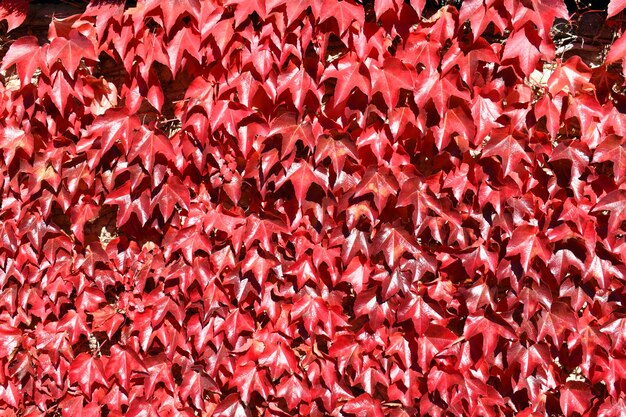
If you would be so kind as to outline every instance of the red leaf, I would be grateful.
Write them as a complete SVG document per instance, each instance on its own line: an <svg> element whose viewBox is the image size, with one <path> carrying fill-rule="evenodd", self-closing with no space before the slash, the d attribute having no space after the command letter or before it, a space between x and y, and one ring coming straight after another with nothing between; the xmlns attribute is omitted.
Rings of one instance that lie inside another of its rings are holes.
<svg viewBox="0 0 626 417"><path fill-rule="evenodd" d="M327 67L322 76L320 81L323 82L330 78L336 78L336 83L334 93L334 105L337 106L346 101L350 95L352 91L356 88L369 97L371 92L371 85L370 76L364 64L360 63L354 55L348 54L336 61L335 65ZM336 4L341 4L348 3L347 1L343 1Z"/></svg>
<svg viewBox="0 0 626 417"><path fill-rule="evenodd" d="M400 94L400 89L413 90L415 74L397 58L389 58L384 60L384 65L380 68L374 64L369 68L373 83L372 87L373 91L381 92L389 109L394 109L398 102Z"/></svg>
<svg viewBox="0 0 626 417"><path fill-rule="evenodd" d="M513 136L498 132L493 134L491 138L484 147L482 157L498 156L501 158L503 167L503 175L507 176L519 166L520 161L524 160L530 164L532 161L524 149Z"/></svg>
<svg viewBox="0 0 626 417"><path fill-rule="evenodd" d="M111 349L111 356L107 362L107 363L103 372L110 378L115 375L118 379L123 387L128 390L131 373L136 372L146 371L141 359L136 353L128 348L122 348L115 345Z"/></svg>
<svg viewBox="0 0 626 417"><path fill-rule="evenodd" d="M381 231L379 231L373 239L371 253L373 255L382 252L388 265L392 268L396 266L398 259L406 253L413 255L417 254L419 250L413 238L407 234L404 230L393 227L389 225L384 225Z"/></svg>
<svg viewBox="0 0 626 417"><path fill-rule="evenodd" d="M360 5L354 3L350 0L338 2L333 0L324 0L323 4L320 10L319 21L322 23L329 19L333 19L337 22L339 29L339 35L343 35L355 20L361 27L365 19L364 10Z"/></svg>
<svg viewBox="0 0 626 417"><path fill-rule="evenodd" d="M191 203L189 190L178 177L172 176L163 185L157 195L152 199L151 206L152 212L157 206L164 219L169 219L172 215L176 206L188 211Z"/></svg>
<svg viewBox="0 0 626 417"><path fill-rule="evenodd" d="M550 258L550 252L546 244L545 240L540 237L538 228L534 226L524 225L515 229L507 246L507 256L519 254L522 266L526 272L528 270L532 261L535 256L539 256L546 264Z"/></svg>
<svg viewBox="0 0 626 417"><path fill-rule="evenodd" d="M213 416L218 417L250 417L250 413L248 408L241 403L237 394L230 394L223 400L218 404L213 413Z"/></svg>
<svg viewBox="0 0 626 417"><path fill-rule="evenodd" d="M363 394L349 401L343 406L342 411L348 413L353 414L357 417L383 417L383 412L379 401L374 399L368 394Z"/></svg>
<svg viewBox="0 0 626 417"><path fill-rule="evenodd" d="M38 68L42 66L41 48L36 37L32 36L24 36L13 42L2 60L0 70L4 71L15 64L22 86L31 82L34 74ZM0 21L1 19L1 10L2 6L0 6Z"/></svg>
<svg viewBox="0 0 626 417"><path fill-rule="evenodd" d="M301 161L293 163L290 167L276 183L276 188L280 189L286 182L290 182L293 187L295 194L295 198L301 206L312 183L316 183L325 191L328 187L327 179L325 175L316 170L314 171L308 163L306 163Z"/></svg>
<svg viewBox="0 0 626 417"><path fill-rule="evenodd" d="M273 120L270 125L270 130L267 137L279 134L282 136L282 141L281 156L284 157L295 151L297 141L300 141L311 149L315 147L315 140L310 124L306 122L302 122L298 123L296 114L286 113Z"/></svg>
<svg viewBox="0 0 626 417"><path fill-rule="evenodd" d="M55 38L50 44L47 50L46 62L50 68L58 61L62 63L65 70L67 70L70 77L74 78L74 73L79 66L82 59L88 59L93 61L97 61L97 56L92 42L77 31L71 31L68 39L61 37Z"/></svg>
<svg viewBox="0 0 626 417"><path fill-rule="evenodd" d="M22 340L22 332L17 329L4 325L0 325L0 359L8 357L12 357L21 344Z"/></svg>
<svg viewBox="0 0 626 417"><path fill-rule="evenodd" d="M366 172L357 187L356 187L354 196L359 197L368 194L373 194L375 204L380 213L385 208L388 198L396 193L398 188L398 184L394 177L375 167L370 167Z"/></svg>
<svg viewBox="0 0 626 417"><path fill-rule="evenodd" d="M294 410L301 402L307 403L311 401L311 394L306 382L295 375L284 376L277 388L276 394L285 399L290 410Z"/></svg>
<svg viewBox="0 0 626 417"><path fill-rule="evenodd" d="M607 17L608 18L615 16L621 12L625 7L626 9L626 2L623 0L610 0L607 11L608 12Z"/></svg>
<svg viewBox="0 0 626 417"><path fill-rule="evenodd" d="M22 24L26 18L27 13L29 5L29 0L4 0L0 6L0 21L7 20L8 26L8 32L16 28Z"/></svg>
<svg viewBox="0 0 626 417"><path fill-rule="evenodd" d="M571 416L575 413L579 413L581 416L590 407L593 396L589 387L584 383L577 381L569 381L560 389L560 406L565 416Z"/></svg>
<svg viewBox="0 0 626 417"><path fill-rule="evenodd" d="M540 59L541 55L538 45L539 41L538 35L527 25L512 34L507 40L502 57L503 61L510 59L516 59L523 75L527 77L535 70Z"/></svg>
<svg viewBox="0 0 626 417"><path fill-rule="evenodd" d="M81 353L74 359L70 365L68 374L69 376L70 383L78 385L84 394L90 397L93 391L92 390L94 384L99 384L108 387L108 383L104 375L102 360L100 358L96 358L86 353Z"/></svg>
<svg viewBox="0 0 626 417"><path fill-rule="evenodd" d="M141 126L139 133L132 136L127 157L129 161L133 161L134 159L139 157L145 169L150 173L152 173L157 155L162 155L170 161L176 161L177 157L171 142L163 135L159 133Z"/></svg>

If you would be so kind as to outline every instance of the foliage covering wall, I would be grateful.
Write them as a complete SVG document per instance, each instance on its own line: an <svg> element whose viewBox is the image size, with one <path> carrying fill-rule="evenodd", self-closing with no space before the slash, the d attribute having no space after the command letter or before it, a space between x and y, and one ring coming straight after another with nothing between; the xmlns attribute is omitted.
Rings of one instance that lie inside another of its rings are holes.
<svg viewBox="0 0 626 417"><path fill-rule="evenodd" d="M361 4L348 0L139 1L135 6L93 0L80 15L51 19L47 37L12 37L26 17L28 1L11 0L0 6L6 34L0 88L0 413L4 416L347 416L435 416L626 415L626 312L624 222L626 218L626 120L620 61L626 54L626 38L617 39L602 66L591 68L578 57L558 57L550 34L554 20L570 17L562 0L468 0L426 13L424 1L375 0ZM608 26L626 4L610 3Z"/></svg>

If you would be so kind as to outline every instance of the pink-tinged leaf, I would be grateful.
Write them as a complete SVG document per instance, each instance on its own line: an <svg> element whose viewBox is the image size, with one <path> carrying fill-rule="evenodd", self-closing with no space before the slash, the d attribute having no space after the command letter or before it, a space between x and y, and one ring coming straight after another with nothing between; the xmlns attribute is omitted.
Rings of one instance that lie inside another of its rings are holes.
<svg viewBox="0 0 626 417"><path fill-rule="evenodd" d="M2 20L6 20L8 24L8 31L11 31L21 25L25 21L27 14L29 6L30 0L3 0L0 4L0 23Z"/></svg>
<svg viewBox="0 0 626 417"><path fill-rule="evenodd" d="M615 135L609 135L601 142L595 150L594 153L592 162L606 162L604 161L612 162L613 168L613 174L617 182L621 178L623 178L626 173L626 148L623 143L623 139L619 136Z"/></svg>
<svg viewBox="0 0 626 417"><path fill-rule="evenodd" d="M182 382L180 386L180 396L182 400L186 400L190 399L191 401L197 409L203 409L204 401L206 395L205 392L212 391L216 391L217 387L213 381L202 371L193 369L190 369L184 374Z"/></svg>
<svg viewBox="0 0 626 417"><path fill-rule="evenodd" d="M277 94L279 97L284 91L289 91L291 97L294 105L299 112L302 112L305 100L308 94L310 94L319 99L321 97L316 87L316 83L315 81L306 70L306 68L291 65L278 75ZM292 2L287 3L291 4Z"/></svg>
<svg viewBox="0 0 626 417"><path fill-rule="evenodd" d="M324 0L323 5L320 10L319 19L320 23L322 23L329 19L335 20L339 28L339 35L342 36L355 21L360 26L362 26L365 18L363 6L356 4L351 0L338 2L334 0Z"/></svg>
<svg viewBox="0 0 626 417"><path fill-rule="evenodd" d="M399 8L402 3L397 0L375 0L374 5L374 10L377 18L380 19L382 15L389 11L393 13L397 13Z"/></svg>
<svg viewBox="0 0 626 417"><path fill-rule="evenodd" d="M584 63L580 57L574 56L569 59L557 67L549 78L548 83L549 92L554 96L561 92L568 93L575 95L587 91L591 91L595 90L595 86L591 82L592 71L586 63Z"/></svg>
<svg viewBox="0 0 626 417"><path fill-rule="evenodd" d="M172 0L167 2L163 2L156 0L147 0L145 6L146 11L157 9L162 13L164 26L168 34L169 34L178 20L187 15L192 17L197 23L200 10L200 2L197 0Z"/></svg>
<svg viewBox="0 0 626 417"><path fill-rule="evenodd" d="M433 322L437 323L443 319L442 311L440 312L437 305L431 305L422 298L424 297L412 295L405 302L405 303L398 312L398 320L400 321L411 320L416 332L422 334Z"/></svg>
<svg viewBox="0 0 626 417"><path fill-rule="evenodd" d="M369 394L365 393L356 398L350 400L343 406L342 410L343 412L352 414L358 417L383 417L383 412L381 406L380 401L371 397Z"/></svg>
<svg viewBox="0 0 626 417"><path fill-rule="evenodd" d="M6 325L0 325L0 359L10 357L13 355L21 344L22 338L22 332L19 330Z"/></svg>
<svg viewBox="0 0 626 417"><path fill-rule="evenodd" d="M81 336L85 336L89 335L90 331L88 326L85 320L85 313L78 313L74 310L69 310L63 317L59 322L58 330L67 332L68 338L71 344L77 343Z"/></svg>
<svg viewBox="0 0 626 417"><path fill-rule="evenodd" d="M124 150L129 149L129 144L140 128L140 123L136 116L130 115L124 110L109 109L104 115L97 117L95 121L89 126L89 134L100 137L100 144L103 153L107 152L115 143L119 143Z"/></svg>
<svg viewBox="0 0 626 417"><path fill-rule="evenodd" d="M544 95L537 103L534 108L535 114L538 120L543 117L545 117L546 129L552 138L556 138L561 125L561 112L549 95Z"/></svg>
<svg viewBox="0 0 626 417"><path fill-rule="evenodd" d="M136 158L140 159L144 167L149 173L153 172L154 165L157 155L161 155L170 161L176 162L177 157L170 140L158 131L154 131L141 125L139 133L134 135L130 142L128 156L128 160L132 161Z"/></svg>
<svg viewBox="0 0 626 417"><path fill-rule="evenodd" d="M577 330L575 313L569 305L562 302L553 302L550 308L541 312L541 317L538 323L538 332L537 339L541 340L548 336L552 339L552 343L559 344L566 340L565 336L565 332L576 332Z"/></svg>
<svg viewBox="0 0 626 417"><path fill-rule="evenodd" d="M240 104L227 100L218 100L212 108L210 119L212 128L215 130L222 128L231 135L235 137L239 136L238 129L241 120L253 114L253 111Z"/></svg>
<svg viewBox="0 0 626 417"><path fill-rule="evenodd" d="M586 410L590 408L592 398L594 397L589 386L583 382L577 381L568 381L560 390L560 406L565 416L571 416L577 413L582 416Z"/></svg>
<svg viewBox="0 0 626 417"><path fill-rule="evenodd" d="M396 180L392 175L388 174L376 167L372 166L366 172L358 185L355 189L354 197L358 197L369 194L372 194L375 205L379 212L384 209L390 196L395 195L398 188L398 184Z"/></svg>
<svg viewBox="0 0 626 417"><path fill-rule="evenodd" d="M32 156L34 149L34 137L20 128L11 124L8 125L0 130L0 148L3 152L5 165L9 166L13 160L18 149L20 149L30 157Z"/></svg>
<svg viewBox="0 0 626 417"><path fill-rule="evenodd" d="M410 4L416 12L418 16L422 17L421 16L425 6L426 6L426 0L410 0Z"/></svg>
<svg viewBox="0 0 626 417"><path fill-rule="evenodd" d="M525 161L530 164L532 161L518 140L511 135L498 133L493 135L484 147L482 157L499 156L502 162L503 174L506 177L520 166L520 161Z"/></svg>
<svg viewBox="0 0 626 417"><path fill-rule="evenodd" d="M607 18L610 18L617 15L618 14L623 10L626 8L626 1L622 0L610 0L607 11Z"/></svg>
<svg viewBox="0 0 626 417"><path fill-rule="evenodd" d="M250 417L250 413L249 409L242 404L237 394L230 394L224 399L219 403L213 412L213 416L218 417Z"/></svg>
<svg viewBox="0 0 626 417"><path fill-rule="evenodd" d="M516 60L524 76L528 77L536 68L541 56L539 48L539 38L536 32L527 25L512 34L507 40L502 57L502 61L509 60Z"/></svg>
<svg viewBox="0 0 626 417"><path fill-rule="evenodd" d="M184 53L185 53L194 58L200 63L202 59L200 55L200 37L194 30L186 28L181 28L176 34L172 40L167 44L167 51L169 58L169 67L175 77L181 65ZM180 1L178 0L173 0L173 2Z"/></svg>
<svg viewBox="0 0 626 417"><path fill-rule="evenodd" d="M0 70L5 71L11 66L16 65L17 70L22 86L31 82L33 76L36 70L43 65L41 49L42 50L36 37L32 36L24 36L12 43L2 61Z"/></svg>
<svg viewBox="0 0 626 417"><path fill-rule="evenodd" d="M296 409L299 404L303 402L307 403L311 401L311 395L310 390L306 383L306 381L301 379L295 375L285 375L282 379L279 385L278 384L276 394L280 397L285 399L290 410Z"/></svg>
<svg viewBox="0 0 626 417"><path fill-rule="evenodd" d="M417 355L420 366L424 369L429 369L431 360L436 356L441 353L451 346L457 341L463 339L460 338L448 329L442 326L431 324L426 331L418 340L418 348Z"/></svg>
<svg viewBox="0 0 626 417"><path fill-rule="evenodd" d="M63 64L64 69L68 71L69 75L73 78L76 70L79 66L82 59L97 61L97 57L93 43L83 35L76 31L71 31L68 39L60 37L55 38L50 44L47 50L46 62L50 68L58 61Z"/></svg>
<svg viewBox="0 0 626 417"><path fill-rule="evenodd" d="M483 338L482 355L488 355L493 353L500 339L516 340L516 335L511 326L502 319L487 317L477 312L476 315L470 317L466 320L464 330L464 338L469 339L477 335L482 335Z"/></svg>
<svg viewBox="0 0 626 417"><path fill-rule="evenodd" d="M296 144L298 141L312 149L315 145L315 138L310 124L306 122L297 122L297 115L292 113L286 113L273 120L270 125L270 130L267 135L267 137L280 134L282 138L281 156L284 157L296 151Z"/></svg>
<svg viewBox="0 0 626 417"><path fill-rule="evenodd" d="M253 249L248 251L242 265L242 272L245 273L251 271L257 281L262 287L267 280L269 272L279 263L270 256L265 257L260 254L257 248Z"/></svg>
<svg viewBox="0 0 626 417"><path fill-rule="evenodd" d="M353 142L347 139L336 139L326 136L322 136L317 140L317 144L315 150L315 161L318 164L326 158L330 158L331 162L336 174L340 173L343 169L345 162L348 157L353 161L357 161L358 160L356 147Z"/></svg>
<svg viewBox="0 0 626 417"><path fill-rule="evenodd" d="M232 379L230 380L229 385L236 388L240 394L241 400L244 404L249 404L253 393L261 394L261 397L266 398L270 395L273 390L273 386L269 382L266 371L258 369L256 363L252 362L248 362L235 368L235 372Z"/></svg>
<svg viewBox="0 0 626 417"><path fill-rule="evenodd" d="M539 34L544 37L548 35L552 28L555 18L569 19L569 14L565 2L562 0L531 0L531 3L536 13L534 15L535 17L534 21L540 29Z"/></svg>
<svg viewBox="0 0 626 417"><path fill-rule="evenodd" d="M619 226L626 216L626 190L614 190L605 195L593 208L591 212L599 212L608 211L610 215L608 224L609 230L618 230Z"/></svg>
<svg viewBox="0 0 626 417"><path fill-rule="evenodd" d="M145 361L145 364L147 371L144 382L145 396L151 397L158 383L162 383L165 388L170 392L174 392L175 384L170 364L165 355L159 353L159 355L147 357Z"/></svg>

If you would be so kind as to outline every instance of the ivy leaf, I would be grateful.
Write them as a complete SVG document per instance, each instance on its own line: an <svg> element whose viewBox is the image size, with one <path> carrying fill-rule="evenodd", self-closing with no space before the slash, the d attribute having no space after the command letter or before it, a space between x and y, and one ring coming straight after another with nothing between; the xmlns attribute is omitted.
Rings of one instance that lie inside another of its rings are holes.
<svg viewBox="0 0 626 417"><path fill-rule="evenodd" d="M191 203L189 190L178 177L172 176L162 185L160 190L152 200L151 205L151 211L153 211L157 206L164 219L169 219L173 213L176 205L185 210L188 211Z"/></svg>
<svg viewBox="0 0 626 417"><path fill-rule="evenodd" d="M394 268L396 265L398 260L406 253L413 255L418 253L419 249L411 236L405 231L386 224L376 235L372 242L372 248L370 253L373 255L382 252L385 259L390 268Z"/></svg>
<svg viewBox="0 0 626 417"><path fill-rule="evenodd" d="M195 59L198 63L202 61L200 54L200 36L194 31L192 29L182 28L176 34L172 40L167 44L167 51L169 58L169 67L174 77L178 74L179 69L182 62L183 55L185 52ZM177 3L180 0L174 0L173 3Z"/></svg>
<svg viewBox="0 0 626 417"><path fill-rule="evenodd" d="M271 121L270 130L267 137L280 134L282 138L281 156L284 157L288 155L296 150L296 144L299 140L306 146L310 148L314 148L316 142L310 124L306 122L297 123L297 115L292 113L286 113Z"/></svg>
<svg viewBox="0 0 626 417"><path fill-rule="evenodd" d="M248 409L241 403L237 394L230 394L218 404L213 413L214 417L250 417L250 413Z"/></svg>
<svg viewBox="0 0 626 417"><path fill-rule="evenodd" d="M151 397L158 383L162 383L165 388L171 392L173 392L175 387L175 383L171 368L167 359L163 353L148 357L145 361L145 366L147 370L147 374L144 381L145 394L147 397Z"/></svg>
<svg viewBox="0 0 626 417"><path fill-rule="evenodd" d="M379 212L385 208L388 198L397 192L398 184L393 176L385 173L372 165L366 172L357 187L356 187L354 196L359 197L368 194L372 194L374 198L374 202Z"/></svg>
<svg viewBox="0 0 626 417"><path fill-rule="evenodd" d="M339 30L339 35L342 36L352 24L355 21L362 26L365 19L364 11L362 7L350 0L338 2L331 0L324 0L323 4L320 10L319 21L322 23L329 19L333 19L337 22Z"/></svg>
<svg viewBox="0 0 626 417"><path fill-rule="evenodd" d="M48 66L51 67L58 61L62 63L64 68L68 73L71 78L74 78L74 74L79 66L82 59L86 59L94 61L98 60L93 43L86 37L76 31L70 31L69 38L57 37L51 42L47 50L46 61Z"/></svg>
<svg viewBox="0 0 626 417"><path fill-rule="evenodd" d="M12 43L1 62L0 70L5 71L10 67L16 65L17 70L22 86L31 83L34 73L44 64L42 58L42 49L36 37L32 36L24 36ZM1 11L0 13L0 21L1 19Z"/></svg>
<svg viewBox="0 0 626 417"><path fill-rule="evenodd" d="M131 140L127 157L130 162L137 158L141 160L144 167L148 172L152 173L157 155L159 154L172 161L176 161L177 157L171 142L163 135L150 129L141 126L139 133L133 136Z"/></svg>
<svg viewBox="0 0 626 417"><path fill-rule="evenodd" d="M412 91L414 83L414 77L416 77L410 69L398 59L393 57L385 59L384 64L379 68L374 63L370 69L370 73L372 77L372 90L381 92L389 109L394 109L398 102L400 95L400 89Z"/></svg>
<svg viewBox="0 0 626 417"><path fill-rule="evenodd" d="M353 90L356 88L369 97L371 92L371 85L370 76L365 65L358 61L357 57L352 54L348 54L337 60L333 66L327 67L322 76L320 81L323 82L330 78L336 79L336 84L334 92L334 105L337 106L347 100ZM347 3L347 1L343 1L337 4Z"/></svg>
<svg viewBox="0 0 626 417"><path fill-rule="evenodd" d="M298 362L292 350L282 342L279 341L275 346L267 346L259 359L259 364L260 364L269 368L269 372L272 378L276 380L280 378L284 373L293 374L298 368Z"/></svg>
<svg viewBox="0 0 626 417"><path fill-rule="evenodd" d="M605 138L595 150L593 157L592 162L602 162L609 161L613 163L613 173L617 182L619 178L623 178L626 173L626 148L624 147L622 139L616 135L610 135Z"/></svg>
<svg viewBox="0 0 626 417"><path fill-rule="evenodd" d="M323 190L327 190L328 185L326 176L316 170L314 171L309 164L302 162L294 162L284 174L276 183L276 188L280 189L286 182L290 182L293 187L295 193L295 197L299 204L301 206L312 183L318 184Z"/></svg>
<svg viewBox="0 0 626 417"><path fill-rule="evenodd" d="M21 345L22 339L22 332L17 329L8 326L0 325L0 358L6 358L12 356L15 352L17 348Z"/></svg>
<svg viewBox="0 0 626 417"><path fill-rule="evenodd" d="M527 25L522 28L514 32L507 40L502 57L503 62L510 59L516 60L523 75L529 77L532 72L536 68L541 56L541 53L538 46L540 42L537 33Z"/></svg>
<svg viewBox="0 0 626 417"><path fill-rule="evenodd" d="M317 164L329 157L336 174L342 171L346 160L349 156L354 161L358 160L356 147L352 141L345 139L335 139L327 136L323 136L318 138L315 150L315 160Z"/></svg>
<svg viewBox="0 0 626 417"><path fill-rule="evenodd" d="M0 6L0 21L7 20L8 26L7 31L11 31L21 25L25 20L27 15L29 4L29 0L4 0Z"/></svg>
<svg viewBox="0 0 626 417"><path fill-rule="evenodd" d="M356 398L350 400L343 406L342 411L355 415L357 417L383 417L383 412L379 401L372 398L369 394L365 393Z"/></svg>
<svg viewBox="0 0 626 417"><path fill-rule="evenodd" d="M532 164L532 161L524 149L515 138L511 135L501 133L497 133L492 136L483 149L482 157L499 156L502 162L503 171L503 175L507 176L517 168L522 160Z"/></svg>
<svg viewBox="0 0 626 417"><path fill-rule="evenodd" d="M105 377L105 375L101 358L96 358L86 353L81 353L71 363L68 372L70 383L78 385L83 393L90 397L92 393L92 389L95 384L99 384L108 388L108 383Z"/></svg>
<svg viewBox="0 0 626 417"><path fill-rule="evenodd" d="M15 157L17 149L22 149L30 158L33 154L34 150L34 137L20 128L11 124L2 129L0 132L0 148L3 152L5 165L9 166Z"/></svg>
<svg viewBox="0 0 626 417"><path fill-rule="evenodd" d="M129 379L132 372L136 372L147 371L140 357L133 351L127 348L122 348L116 345L114 345L111 350L111 356L108 360L104 369L104 373L109 378L116 376L122 386L127 390L129 386Z"/></svg>
<svg viewBox="0 0 626 417"><path fill-rule="evenodd" d="M550 252L546 244L545 240L540 237L538 228L536 226L524 225L515 229L507 246L507 256L511 256L519 254L521 263L524 270L528 270L534 257L537 256L546 263L550 260Z"/></svg>
<svg viewBox="0 0 626 417"><path fill-rule="evenodd" d="M280 383L277 387L277 395L285 399L290 410L296 409L299 404L303 402L308 403L311 398L310 390L305 381L294 374L292 375L287 375L283 377Z"/></svg>
<svg viewBox="0 0 626 417"><path fill-rule="evenodd" d="M164 27L167 33L170 34L172 29L179 19L185 16L191 16L197 24L200 7L200 2L196 0L185 1L181 0L174 0L164 3L157 0L147 0L145 6L146 11L158 9L162 12Z"/></svg>

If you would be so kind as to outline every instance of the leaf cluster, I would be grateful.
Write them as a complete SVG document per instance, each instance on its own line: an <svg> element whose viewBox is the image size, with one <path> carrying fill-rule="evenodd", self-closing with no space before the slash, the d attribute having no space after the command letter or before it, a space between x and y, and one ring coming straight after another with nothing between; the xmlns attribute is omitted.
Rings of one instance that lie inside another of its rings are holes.
<svg viewBox="0 0 626 417"><path fill-rule="evenodd" d="M144 0L129 8L121 2L91 2L82 14L52 20L45 43L29 35L13 41L0 66L0 411L7 416L254 416L573 415L615 416L626 414L626 313L624 221L626 217L626 120L620 74L557 57L549 33L555 18L569 18L563 0L471 0L427 14L424 1L280 0ZM23 20L23 9L12 9L0 4L0 19L7 18L10 30ZM609 62L623 58L618 41L609 54ZM624 7L612 3L612 16Z"/></svg>

